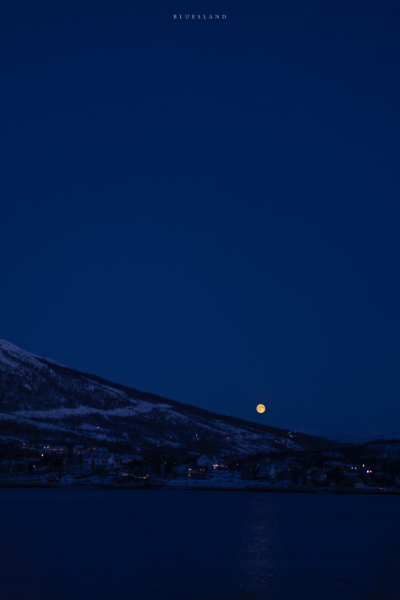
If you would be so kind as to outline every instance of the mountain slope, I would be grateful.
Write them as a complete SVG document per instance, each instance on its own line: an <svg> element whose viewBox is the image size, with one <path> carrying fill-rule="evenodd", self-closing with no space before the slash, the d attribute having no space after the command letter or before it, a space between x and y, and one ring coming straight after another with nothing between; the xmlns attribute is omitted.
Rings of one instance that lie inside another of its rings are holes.
<svg viewBox="0 0 400 600"><path fill-rule="evenodd" d="M27 352L0 338L0 432L17 434L31 430L47 439L60 437L65 440L96 442L102 440L130 443L137 446L150 445L195 450L207 445L215 451L227 454L238 455L279 450L334 446L335 442L249 422L232 417L217 414L195 407L123 386L67 367L52 360L39 357Z"/></svg>

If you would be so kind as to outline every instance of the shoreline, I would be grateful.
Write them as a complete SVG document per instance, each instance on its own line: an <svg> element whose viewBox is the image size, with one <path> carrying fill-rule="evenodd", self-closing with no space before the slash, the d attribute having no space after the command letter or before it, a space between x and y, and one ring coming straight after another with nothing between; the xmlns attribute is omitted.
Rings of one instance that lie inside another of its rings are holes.
<svg viewBox="0 0 400 600"><path fill-rule="evenodd" d="M38 482L6 483L0 482L0 489L86 489L95 490L143 490L186 491L217 492L240 492L275 493L341 495L374 495L387 496L400 495L400 490L393 491L375 490L333 489L317 489L297 488L248 486L244 487L208 486L197 487L193 486L177 486L157 484L132 485L124 484L110 484L80 485L78 484L62 485L55 483Z"/></svg>

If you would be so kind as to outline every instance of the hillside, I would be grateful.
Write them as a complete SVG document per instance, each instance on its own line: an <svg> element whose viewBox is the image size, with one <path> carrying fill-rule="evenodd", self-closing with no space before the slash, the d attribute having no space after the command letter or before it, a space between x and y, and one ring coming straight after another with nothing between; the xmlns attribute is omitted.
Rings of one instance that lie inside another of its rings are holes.
<svg viewBox="0 0 400 600"><path fill-rule="evenodd" d="M242 455L291 449L313 449L331 447L339 444L331 441L254 423L228 416L220 415L192 406L133 389L65 366L54 361L33 355L0 338L0 436L32 437L36 439L77 443L89 442L94 444L107 442L131 444L135 448L154 446L194 451L205 449L228 455Z"/></svg>

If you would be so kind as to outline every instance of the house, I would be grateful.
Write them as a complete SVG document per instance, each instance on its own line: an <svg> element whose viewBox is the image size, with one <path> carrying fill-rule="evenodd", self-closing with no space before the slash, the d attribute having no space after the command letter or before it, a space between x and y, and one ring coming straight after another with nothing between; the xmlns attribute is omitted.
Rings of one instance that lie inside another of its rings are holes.
<svg viewBox="0 0 400 600"><path fill-rule="evenodd" d="M314 467L312 467L307 470L307 475L318 482L322 482L327 480L327 473L322 471L318 468Z"/></svg>
<svg viewBox="0 0 400 600"><path fill-rule="evenodd" d="M121 466L126 466L136 462L140 462L143 461L143 457L138 455L128 454L127 454L120 456L118 459L119 464L123 465Z"/></svg>
<svg viewBox="0 0 400 600"><path fill-rule="evenodd" d="M214 454L213 461L213 469L216 470L226 470L228 467L227 463L220 457L216 457Z"/></svg>
<svg viewBox="0 0 400 600"><path fill-rule="evenodd" d="M291 464L287 462L281 462L277 461L275 462L271 462L267 459L262 459L257 465L255 471L257 478L276 478L278 474L289 474L291 469Z"/></svg>
<svg viewBox="0 0 400 600"><path fill-rule="evenodd" d="M117 465L113 453L107 452L85 452L83 455L83 464L84 468L95 469L114 469Z"/></svg>
<svg viewBox="0 0 400 600"><path fill-rule="evenodd" d="M212 463L213 461L213 469L216 470L224 470L228 468L228 466L226 462L220 457L216 457L214 454L213 458Z"/></svg>
<svg viewBox="0 0 400 600"><path fill-rule="evenodd" d="M180 476L187 477L189 468L191 468L191 465L187 464L181 464L179 465L178 465L174 468L173 473L178 476Z"/></svg>
<svg viewBox="0 0 400 600"><path fill-rule="evenodd" d="M213 461L206 455L202 455L196 462L198 466L203 467L205 467L209 469L213 469Z"/></svg>
<svg viewBox="0 0 400 600"><path fill-rule="evenodd" d="M83 455L83 459L82 463L84 468L95 468L95 460L99 459L102 453L90 452L85 452Z"/></svg>
<svg viewBox="0 0 400 600"><path fill-rule="evenodd" d="M206 472L205 467L203 467L196 465L190 465L188 469L187 475L188 477L193 479L194 478L198 479L204 477Z"/></svg>
<svg viewBox="0 0 400 600"><path fill-rule="evenodd" d="M42 452L46 453L63 454L67 454L68 452L68 447L64 446L55 446L51 445L47 445L42 447Z"/></svg>
<svg viewBox="0 0 400 600"><path fill-rule="evenodd" d="M356 489L363 489L364 487L364 483L362 479L360 477L358 473L353 472L349 472L345 473L346 482L346 486L348 487L352 487Z"/></svg>
<svg viewBox="0 0 400 600"><path fill-rule="evenodd" d="M264 479L275 478L276 476L276 472L274 466L268 463L262 462L261 462L257 464L255 472L257 478Z"/></svg>
<svg viewBox="0 0 400 600"><path fill-rule="evenodd" d="M314 467L310 467L307 471L306 479L307 485L322 485L326 484L327 480L327 473L322 471L318 468Z"/></svg>
<svg viewBox="0 0 400 600"><path fill-rule="evenodd" d="M325 470L330 470L335 469L344 470L346 469L346 465L343 462L339 461L325 461L323 464L324 471Z"/></svg>
<svg viewBox="0 0 400 600"><path fill-rule="evenodd" d="M357 464L347 464L346 467L346 471L349 473L353 473L358 472L356 473L361 473L365 470L361 465Z"/></svg>
<svg viewBox="0 0 400 600"><path fill-rule="evenodd" d="M177 476L192 478L201 478L205 476L206 468L196 465L186 464L182 464L174 467L173 473Z"/></svg>
<svg viewBox="0 0 400 600"><path fill-rule="evenodd" d="M285 472L289 472L292 466L290 462L279 461L275 461L270 463L274 468L276 472L285 473Z"/></svg>
<svg viewBox="0 0 400 600"><path fill-rule="evenodd" d="M354 481L353 487L356 489L363 489L364 487L364 483L361 479L357 478Z"/></svg>

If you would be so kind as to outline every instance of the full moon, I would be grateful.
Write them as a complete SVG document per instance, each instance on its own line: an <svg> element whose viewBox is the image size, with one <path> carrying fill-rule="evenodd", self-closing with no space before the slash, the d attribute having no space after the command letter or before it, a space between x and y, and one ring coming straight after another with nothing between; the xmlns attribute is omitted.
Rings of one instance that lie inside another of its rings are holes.
<svg viewBox="0 0 400 600"><path fill-rule="evenodd" d="M257 412L262 413L265 411L265 406L262 404L258 404L256 408Z"/></svg>

